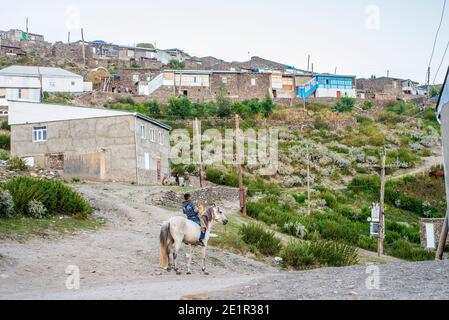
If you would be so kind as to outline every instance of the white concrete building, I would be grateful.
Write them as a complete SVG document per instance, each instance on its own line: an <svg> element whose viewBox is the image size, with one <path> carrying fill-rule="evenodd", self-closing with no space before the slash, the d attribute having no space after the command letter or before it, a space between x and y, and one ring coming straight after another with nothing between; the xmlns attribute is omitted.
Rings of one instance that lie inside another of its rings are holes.
<svg viewBox="0 0 449 320"><path fill-rule="evenodd" d="M59 92L79 94L91 87L83 81L83 77L77 74L58 68L27 66L12 66L0 70L0 97L5 96L7 100L35 102L41 102L41 97L43 92L55 93Z"/></svg>

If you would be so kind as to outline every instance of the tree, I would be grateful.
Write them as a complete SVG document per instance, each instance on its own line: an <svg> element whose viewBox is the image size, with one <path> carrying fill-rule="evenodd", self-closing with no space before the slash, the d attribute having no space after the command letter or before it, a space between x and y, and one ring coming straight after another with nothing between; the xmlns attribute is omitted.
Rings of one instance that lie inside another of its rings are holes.
<svg viewBox="0 0 449 320"><path fill-rule="evenodd" d="M272 113L274 106L273 101L270 95L268 93L265 98L262 102L262 105L264 116L267 117Z"/></svg>
<svg viewBox="0 0 449 320"><path fill-rule="evenodd" d="M161 116L161 112L159 103L155 100L153 100L149 102L145 102L144 104L148 111L148 114L153 117L157 117Z"/></svg>
<svg viewBox="0 0 449 320"><path fill-rule="evenodd" d="M334 104L333 109L334 111L341 112L351 112L355 106L355 102L356 102L355 98L353 98L345 96L346 97L342 97Z"/></svg>
<svg viewBox="0 0 449 320"><path fill-rule="evenodd" d="M169 100L165 111L165 115L176 117L183 119L186 119L192 117L193 112L192 107L192 102L186 97L171 97Z"/></svg>
<svg viewBox="0 0 449 320"><path fill-rule="evenodd" d="M433 86L430 91L430 95L431 97L438 96L440 95L441 89L441 88Z"/></svg>
<svg viewBox="0 0 449 320"><path fill-rule="evenodd" d="M171 59L168 64L168 67L175 70L180 70L185 69L185 63L176 59Z"/></svg>
<svg viewBox="0 0 449 320"><path fill-rule="evenodd" d="M227 117L231 116L232 112L232 104L230 99L226 95L224 85L223 87L223 83L220 87L220 88L216 97L217 113L218 117Z"/></svg>

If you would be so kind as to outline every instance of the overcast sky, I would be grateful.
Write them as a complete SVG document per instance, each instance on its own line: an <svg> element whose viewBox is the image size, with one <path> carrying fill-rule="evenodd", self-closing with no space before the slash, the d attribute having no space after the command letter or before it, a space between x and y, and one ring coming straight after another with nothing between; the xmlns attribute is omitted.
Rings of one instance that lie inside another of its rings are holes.
<svg viewBox="0 0 449 320"><path fill-rule="evenodd" d="M42 34L50 41L67 41L67 32L71 31L73 41L80 38L80 26L84 27L86 40L103 40L126 45L141 42L153 42L160 48L178 47L195 56L213 56L230 61L234 60L243 61L254 55L277 61L300 68L306 68L309 53L316 71L333 73L336 66L338 73L367 77L373 74L383 76L390 69L390 76L412 79L424 83L434 39L443 4L443 0L298 0L135 0L131 1L103 0L42 0L38 1L14 0L0 10L0 29L25 28L26 16L30 19L30 32ZM449 1L432 63L432 82L449 38ZM449 63L449 51L436 82L442 82Z"/></svg>

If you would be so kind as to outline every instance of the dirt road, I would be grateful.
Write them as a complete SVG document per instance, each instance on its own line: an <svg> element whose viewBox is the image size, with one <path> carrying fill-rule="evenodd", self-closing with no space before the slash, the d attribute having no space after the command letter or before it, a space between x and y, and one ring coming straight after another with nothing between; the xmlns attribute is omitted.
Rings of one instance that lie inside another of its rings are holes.
<svg viewBox="0 0 449 320"><path fill-rule="evenodd" d="M2 256L0 268L0 299L124 299L174 299L185 295L212 289L216 290L252 280L262 274L273 273L278 271L267 265L239 256L212 249L208 250L208 268L211 275L205 276L201 274L199 252L197 252L192 265L193 276L177 276L172 273L167 273L159 268L159 251L158 240L161 223L177 213L159 208L145 202L148 197L165 190L158 187L144 187L121 184L104 184L86 183L73 186L83 193L97 210L97 214L107 219L106 226L95 232L85 232L60 239L47 239L37 238L24 243L9 241L0 241L0 252ZM78 267L80 271L80 290L74 291L67 290L65 284L67 278L66 269L69 265ZM181 253L181 267L185 267L186 255Z"/></svg>
<svg viewBox="0 0 449 320"><path fill-rule="evenodd" d="M0 299L220 299L426 299L449 299L449 262L399 263L394 258L388 259L389 264L378 266L379 289L367 289L366 282L368 277L366 265L344 268L327 268L302 272L285 272L256 261L212 248L208 253L208 265L211 275L206 276L201 273L199 252L195 255L191 276L184 274L180 276L163 271L158 267L159 257L158 238L161 222L178 213L153 206L146 200L165 190L159 187L145 187L120 184L104 184L86 183L73 186L83 193L97 210L97 214L107 219L106 226L95 232L84 232L68 237L53 239L36 238L26 242L0 241ZM68 266L78 266L80 273L80 290L69 290L65 287L68 275L64 272ZM186 255L181 254L181 265L185 271Z"/></svg>

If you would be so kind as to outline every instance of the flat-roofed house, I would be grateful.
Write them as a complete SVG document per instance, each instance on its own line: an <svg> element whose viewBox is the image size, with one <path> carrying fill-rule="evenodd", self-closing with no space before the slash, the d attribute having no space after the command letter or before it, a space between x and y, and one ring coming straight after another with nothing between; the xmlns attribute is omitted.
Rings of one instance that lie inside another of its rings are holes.
<svg viewBox="0 0 449 320"><path fill-rule="evenodd" d="M85 88L85 84L82 76L60 68L29 66L23 66L15 65L0 70L0 96L5 95L8 100L35 102L40 102L43 92L55 93L59 92L70 93L83 93Z"/></svg>
<svg viewBox="0 0 449 320"><path fill-rule="evenodd" d="M132 182L140 184L159 184L170 174L169 163L169 135L170 127L156 120L137 113L126 112L92 108L9 101L9 123L11 127L11 154L25 159L29 165L60 171L63 177L68 178L73 177L104 181L115 181Z"/></svg>

